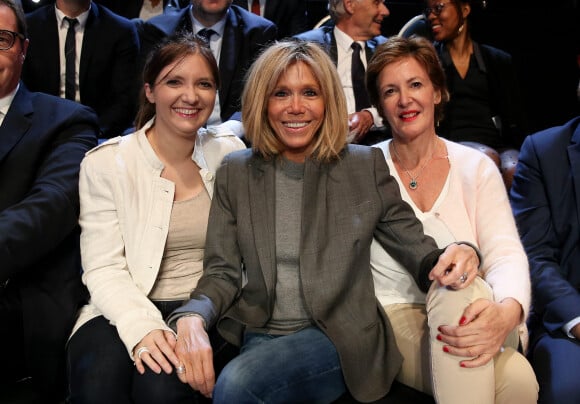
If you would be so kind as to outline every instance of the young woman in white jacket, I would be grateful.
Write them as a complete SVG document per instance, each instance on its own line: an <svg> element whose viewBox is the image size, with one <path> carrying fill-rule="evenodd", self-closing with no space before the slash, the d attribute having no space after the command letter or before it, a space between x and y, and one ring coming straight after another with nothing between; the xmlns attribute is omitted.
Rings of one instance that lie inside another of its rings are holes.
<svg viewBox="0 0 580 404"><path fill-rule="evenodd" d="M80 178L81 224L81 250L84 282L90 293L90 302L81 309L68 346L70 401L84 403L192 402L195 392L186 384L182 384L174 373L182 371L174 350L176 336L163 319L187 299L202 273L205 239L215 172L225 154L245 147L240 139L226 130L206 130L204 126L213 109L219 81L218 66L207 44L193 35L188 34L171 38L156 48L149 57L143 72L144 84L136 122L137 132L112 139L90 151L82 162Z"/></svg>

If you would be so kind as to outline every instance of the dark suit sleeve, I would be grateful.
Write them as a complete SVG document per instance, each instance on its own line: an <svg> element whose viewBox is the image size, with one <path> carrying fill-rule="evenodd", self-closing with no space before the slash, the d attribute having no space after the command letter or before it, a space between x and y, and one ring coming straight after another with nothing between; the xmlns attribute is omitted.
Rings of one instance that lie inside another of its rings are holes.
<svg viewBox="0 0 580 404"><path fill-rule="evenodd" d="M439 255L444 251L437 248L435 241L430 237L424 234L422 223L417 219L411 207L402 200L397 182L390 174L383 155L379 149L373 147L374 169L376 185L382 200L383 214L374 232L374 236L387 252L412 274L419 287L424 291L428 290L431 282L428 278L429 272L437 262Z"/></svg>
<svg viewBox="0 0 580 404"><path fill-rule="evenodd" d="M48 109L47 113L35 112L35 114L44 115L41 121L33 119L29 132L47 131L42 135L53 138L37 167L26 167L21 169L37 170L35 178L25 197L15 204L0 212L0 282L3 282L25 269L42 260L43 256L53 250L77 226L79 209L78 183L79 165L86 152L95 145L98 128L96 117L89 109L68 101L55 109ZM35 110L44 107L35 103Z"/></svg>
<svg viewBox="0 0 580 404"><path fill-rule="evenodd" d="M115 57L111 61L111 83L100 83L108 87L109 101L108 105L104 105L99 114L99 119L103 137L110 137L119 135L130 126L134 117L136 110L138 89L140 85L140 74L137 69L137 60L139 53L140 46L136 28L133 23L127 23L122 26L123 28L113 34L118 37L115 43L116 49L114 53Z"/></svg>
<svg viewBox="0 0 580 404"><path fill-rule="evenodd" d="M533 308L542 318L542 322L548 331L553 332L559 330L568 322L580 315L580 294L565 277L566 270L559 265L563 255L562 242L554 230L554 215L567 214L563 212L552 212L549 200L549 191L546 184L553 181L545 177L548 173L542 171L543 167L538 157L542 151L537 149L533 136L526 139L520 152L518 166L510 192L511 203L520 235L529 260L532 284ZM558 172L554 175L565 176L567 172ZM561 156L552 156L552 158L565 159ZM576 260L577 270L580 264Z"/></svg>

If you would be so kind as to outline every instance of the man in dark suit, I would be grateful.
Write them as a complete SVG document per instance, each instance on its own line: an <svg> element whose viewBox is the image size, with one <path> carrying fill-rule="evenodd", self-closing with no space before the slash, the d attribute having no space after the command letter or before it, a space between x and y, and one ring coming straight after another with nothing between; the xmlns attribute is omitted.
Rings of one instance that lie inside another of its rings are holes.
<svg viewBox="0 0 580 404"><path fill-rule="evenodd" d="M347 100L347 110L349 114L350 132L349 140L357 143L372 144L382 140L388 136L377 110L371 106L368 97L364 98L364 94L357 95L357 80L363 86L362 93L366 93L364 86L364 76L368 62L377 46L385 42L386 38L380 35L382 20L389 15L389 11L383 1L365 0L329 0L329 10L333 23L295 36L302 40L318 42L325 48L336 65ZM363 65L360 73L353 72L353 55L360 52L360 61ZM364 52L356 51L352 48L357 43Z"/></svg>
<svg viewBox="0 0 580 404"><path fill-rule="evenodd" d="M139 48L138 38L135 26L128 20L113 13L104 7L88 0L78 0L72 1L56 0L56 4L43 7L26 16L31 43L24 68L22 79L31 91L38 91L62 97L66 96L65 40L69 24L64 18L76 18L76 41L75 82L74 99L94 109L100 119L101 137L110 137L119 135L132 125L136 106L138 77L137 70L137 59Z"/></svg>
<svg viewBox="0 0 580 404"><path fill-rule="evenodd" d="M3 348L3 364L0 368L0 391L6 391L6 386L23 378L32 377L33 386L42 397L40 402L51 403L62 399L64 388L65 344L75 321L77 309L86 297L86 291L80 280L79 230L77 220L79 212L78 185L79 164L87 151L96 145L98 129L97 117L90 109L73 102L44 94L29 92L19 80L28 45L26 27L22 10L13 0L0 0L0 142L0 322L2 326L0 344Z"/></svg>
<svg viewBox="0 0 580 404"><path fill-rule="evenodd" d="M140 29L142 61L153 46L166 37L178 31L185 30L198 33L203 29L212 29L213 32L209 39L211 49L218 62L221 83L213 112L208 122L209 125L215 125L228 120L240 110L240 99L246 71L265 46L276 38L277 32L275 24L261 17L255 15L237 6L231 4L232 0L192 0L192 4L188 7L172 13L168 13L151 19L141 24Z"/></svg>
<svg viewBox="0 0 580 404"><path fill-rule="evenodd" d="M179 8L179 2L175 0L97 0L96 2L106 7L115 13L129 19L137 18L148 19L143 15L148 15L150 19L154 15L162 14L166 8L177 7Z"/></svg>
<svg viewBox="0 0 580 404"><path fill-rule="evenodd" d="M275 23L278 29L278 34L277 38L281 39L301 33L308 30L306 8L306 0L248 0L233 0L233 4L251 11L253 1L260 4L260 15L265 18Z"/></svg>
<svg viewBox="0 0 580 404"><path fill-rule="evenodd" d="M538 403L577 403L580 397L580 387L578 376L580 372L580 116L561 126L551 128L527 137L522 146L510 194L512 207L525 249L529 259L532 284L532 312L528 321L530 332L529 359L536 373L540 387Z"/></svg>

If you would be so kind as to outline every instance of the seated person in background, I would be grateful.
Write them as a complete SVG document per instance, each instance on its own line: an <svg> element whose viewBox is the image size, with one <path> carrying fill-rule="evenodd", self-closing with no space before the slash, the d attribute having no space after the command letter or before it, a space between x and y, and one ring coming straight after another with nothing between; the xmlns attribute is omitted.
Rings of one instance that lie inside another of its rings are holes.
<svg viewBox="0 0 580 404"><path fill-rule="evenodd" d="M174 375L185 369L175 353L176 334L165 323L166 316L181 305L195 287L201 275L207 224L215 172L225 154L245 147L237 136L217 136L202 128L211 113L220 82L215 60L205 41L190 33L161 44L152 51L144 70L144 85L136 122L139 131L109 141L88 153L81 166L80 195L81 252L84 271L83 280L90 292L90 303L83 307L68 346L69 380L72 403L136 403L187 402L195 399L195 392ZM223 345L215 339L216 354Z"/></svg>
<svg viewBox="0 0 580 404"><path fill-rule="evenodd" d="M232 0L192 0L190 6L178 11L155 17L139 25L139 32L141 39L141 53L144 57L153 46L165 37L173 33L182 31L193 32L207 38L211 49L218 63L221 86L218 91L214 108L212 113L208 120L208 125L216 125L229 120L239 114L241 93L245 74L251 63L266 45L275 40L277 33L276 26L271 22L239 7L231 4Z"/></svg>
<svg viewBox="0 0 580 404"><path fill-rule="evenodd" d="M348 391L359 401L375 401L387 393L400 364L400 357L387 320L374 295L369 260L371 242L374 233L381 245L404 263L418 283L425 285L432 279L444 285L460 286L459 279L466 272L473 280L479 262L473 249L467 245L451 244L444 251L438 249L432 239L424 236L420 223L402 199L379 150L368 147L346 145L347 128L345 96L332 61L318 45L308 42L282 41L269 46L251 67L242 97L242 120L253 149L234 153L226 157L216 176L215 195L210 213L203 274L189 301L170 316L170 324L176 323L178 337L176 351L186 370L180 377L217 403L252 402L331 402ZM231 342L241 346L241 354L226 365L216 382L206 330L217 324L220 333Z"/></svg>
<svg viewBox="0 0 580 404"><path fill-rule="evenodd" d="M81 267L80 262L78 216L78 183L79 165L86 151L96 146L98 129L97 118L90 109L75 103L45 94L29 92L19 80L28 45L27 33L23 10L12 0L0 0L0 144L0 322L2 326L0 341L3 351L0 372L0 389L6 392L6 386L25 378L31 377L32 387L42 403L55 403L63 401L65 388L65 359L63 353L79 307L86 300L86 291L80 280Z"/></svg>
<svg viewBox="0 0 580 404"><path fill-rule="evenodd" d="M427 0L425 14L431 28L439 56L445 70L449 92L451 97L445 109L443 118L438 124L438 132L444 138L455 141L468 142L470 146L478 148L477 143L492 148L489 152L492 156L497 152L500 157L495 159L501 169L505 184L509 188L517 160L518 151L526 132L525 115L518 85L510 55L501 50L475 42L471 37L469 16L478 0Z"/></svg>
<svg viewBox="0 0 580 404"><path fill-rule="evenodd" d="M121 134L131 126L134 118L137 83L137 57L139 49L138 37L134 25L128 20L89 0L56 0L55 4L51 4L34 11L26 16L31 41L23 72L23 81L31 90L39 91L77 101L94 109L99 118L101 130L100 137L113 137ZM75 55L71 60L65 55ZM73 30L69 31L70 24L74 25Z"/></svg>
<svg viewBox="0 0 580 404"><path fill-rule="evenodd" d="M233 4L244 8L273 22L277 26L278 30L277 38L282 39L298 34L305 31L309 28L307 24L306 4L307 0L233 0Z"/></svg>
<svg viewBox="0 0 580 404"><path fill-rule="evenodd" d="M438 403L535 403L537 399L537 385L533 371L524 356L517 352L519 342L526 346L525 320L529 311L530 287L527 259L518 236L505 188L498 170L488 158L469 148L438 137L435 124L449 98L445 85L445 76L431 42L423 38L409 39L394 37L377 48L367 70L367 87L373 103L390 126L393 138L375 146L382 150L390 171L399 184L402 196L423 224L424 229L441 247L462 239L479 246L483 259L481 274L464 274L463 281L474 281L471 285L455 290L433 283L427 295L420 291L404 264L394 257L375 240L371 248L371 261L376 293L392 324L397 344L403 356L403 366L397 377L399 381L416 389L433 395Z"/></svg>
<svg viewBox="0 0 580 404"><path fill-rule="evenodd" d="M578 376L580 372L580 171L580 116L562 126L551 128L527 137L523 144L510 195L512 207L523 244L529 259L532 284L532 312L528 321L530 332L530 347L528 356L535 371L540 385L539 403L570 404L579 402L580 387Z"/></svg>
<svg viewBox="0 0 580 404"><path fill-rule="evenodd" d="M96 0L94 1L106 7L115 13L129 19L139 18L143 20L147 20L155 16L163 13L165 8L172 0Z"/></svg>
<svg viewBox="0 0 580 404"><path fill-rule="evenodd" d="M370 103L364 81L364 76L367 64L378 45L386 41L386 38L380 35L382 22L389 15L389 11L383 1L369 0L329 0L329 11L334 23L295 36L303 40L316 42L322 45L329 55L336 66L346 98L349 123L349 135L347 139L351 142L371 145L385 139L389 136L377 111Z"/></svg>

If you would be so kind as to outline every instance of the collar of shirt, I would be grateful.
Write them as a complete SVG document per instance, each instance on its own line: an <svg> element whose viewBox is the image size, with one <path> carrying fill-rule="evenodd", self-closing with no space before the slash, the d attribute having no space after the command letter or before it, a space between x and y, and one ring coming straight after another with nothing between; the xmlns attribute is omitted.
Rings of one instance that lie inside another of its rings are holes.
<svg viewBox="0 0 580 404"><path fill-rule="evenodd" d="M6 116L9 109L14 98L16 93L20 86L20 82L15 89L9 94L4 97L0 98L0 124L2 123L5 116Z"/></svg>
<svg viewBox="0 0 580 404"><path fill-rule="evenodd" d="M192 8L191 10L191 17L193 32L196 33L202 29L206 28L214 30L214 31L220 39L223 38L224 33L225 29L225 25L228 14L232 10L228 9L226 15L219 21L215 24L209 27L206 27L197 20L193 15Z"/></svg>
<svg viewBox="0 0 580 404"><path fill-rule="evenodd" d="M354 41L349 35L345 33L335 26L333 32L336 40L337 48L340 58L340 53L350 56L352 54L352 50L351 46ZM362 50L366 49L366 41L357 41L361 46ZM363 58L363 63L366 68L366 58Z"/></svg>
<svg viewBox="0 0 580 404"><path fill-rule="evenodd" d="M87 10L75 17L78 21L77 30L84 30L91 7L90 5ZM68 17L63 12L57 8L55 3L56 19L57 17L58 27L61 29L68 29L68 23L64 19L64 17Z"/></svg>

